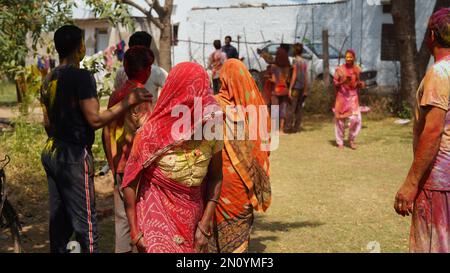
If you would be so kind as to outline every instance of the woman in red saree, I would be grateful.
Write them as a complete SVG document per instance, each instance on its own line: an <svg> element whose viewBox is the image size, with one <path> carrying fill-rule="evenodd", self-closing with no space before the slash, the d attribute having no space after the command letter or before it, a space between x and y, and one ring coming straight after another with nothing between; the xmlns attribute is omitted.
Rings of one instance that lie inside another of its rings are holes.
<svg viewBox="0 0 450 273"><path fill-rule="evenodd" d="M191 140L192 136L207 122L216 119L222 119L222 112L212 94L207 73L199 64L185 62L175 66L169 74L153 112L146 119L145 123L136 134L130 156L126 165L122 185L127 216L130 224L131 242L142 252L155 253L206 252L208 240L211 236L211 229L214 212L220 193L222 174L222 165L221 150L224 142L220 140ZM188 122L184 124L182 133L175 129L180 120L179 115L174 113L179 109L187 109L187 115L183 115L182 119L187 117ZM198 110L203 114L200 118L192 120Z"/></svg>
<svg viewBox="0 0 450 273"><path fill-rule="evenodd" d="M255 82L243 63L236 59L230 59L225 62L220 74L221 88L218 95L216 96L227 118L226 126L234 125L236 117L230 109L234 106L242 106L247 110L254 106L257 110L257 116L252 116L248 111L239 121L244 121L245 135L245 140L236 140L228 134L229 130L224 126L224 148L222 152L223 170L223 180L221 194L215 214L215 231L214 237L210 242L209 248L211 252L247 252L253 221L253 210L266 211L271 202L271 191L269 177L269 152L261 146L269 143L270 119L265 102ZM256 129L259 133L262 122L268 126L266 132L256 134L256 138L251 138L249 130Z"/></svg>

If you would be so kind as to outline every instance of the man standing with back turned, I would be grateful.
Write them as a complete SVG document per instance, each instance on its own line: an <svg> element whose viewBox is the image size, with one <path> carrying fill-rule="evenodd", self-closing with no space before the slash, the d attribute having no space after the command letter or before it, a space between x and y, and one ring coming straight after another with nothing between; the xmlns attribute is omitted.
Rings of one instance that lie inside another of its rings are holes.
<svg viewBox="0 0 450 273"><path fill-rule="evenodd" d="M406 178L396 195L394 207L397 213L403 216L412 215L410 238L410 252L450 252L450 111L450 8L441 8L430 17L426 35L426 41L429 49L434 57L435 62L427 72L417 91L417 103L415 111L415 117L413 139L414 160Z"/></svg>
<svg viewBox="0 0 450 273"><path fill-rule="evenodd" d="M74 232L82 251L91 253L98 252L98 241L97 216L95 207L94 174L93 158L91 149L95 136L94 131L102 127L123 114L131 107L145 101L151 101L151 94L144 89L138 89L125 98L122 102L100 114L95 81L91 73L78 67L85 54L85 47L81 29L71 24L58 28L54 35L55 46L60 59L60 65L48 74L41 89L41 100L44 116L44 124L48 139L41 156L42 162L47 175L49 191L50 221L49 231L51 252L67 252L66 246Z"/></svg>

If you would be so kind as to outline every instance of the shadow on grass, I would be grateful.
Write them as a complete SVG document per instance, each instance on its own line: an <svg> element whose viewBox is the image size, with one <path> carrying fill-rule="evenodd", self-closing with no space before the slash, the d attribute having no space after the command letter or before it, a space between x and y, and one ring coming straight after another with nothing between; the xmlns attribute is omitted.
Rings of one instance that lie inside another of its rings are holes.
<svg viewBox="0 0 450 273"><path fill-rule="evenodd" d="M19 104L15 101L0 101L0 107L14 107L18 105Z"/></svg>
<svg viewBox="0 0 450 273"><path fill-rule="evenodd" d="M288 232L294 229L309 228L315 228L323 225L326 223L315 221L292 222L272 221L264 221L264 217L260 217L256 216L254 224L254 229L260 231L283 232ZM272 241L278 241L280 236L262 236L260 237L250 236L249 252L258 253L264 252L267 247L263 242Z"/></svg>
<svg viewBox="0 0 450 273"><path fill-rule="evenodd" d="M328 140L328 144L334 147L337 147L336 140L332 139L334 140Z"/></svg>
<svg viewBox="0 0 450 273"><path fill-rule="evenodd" d="M250 238L250 242L248 252L251 253L260 253L264 252L267 247L263 242L268 241L276 241L278 237L274 236L266 236L264 237L258 237L254 239Z"/></svg>
<svg viewBox="0 0 450 273"><path fill-rule="evenodd" d="M309 228L314 228L325 224L326 223L309 221L297 222L282 222L278 221L270 222L261 222L261 220L257 219L256 218L255 225L255 226L257 230L271 231L281 231L286 232L292 230L290 229Z"/></svg>

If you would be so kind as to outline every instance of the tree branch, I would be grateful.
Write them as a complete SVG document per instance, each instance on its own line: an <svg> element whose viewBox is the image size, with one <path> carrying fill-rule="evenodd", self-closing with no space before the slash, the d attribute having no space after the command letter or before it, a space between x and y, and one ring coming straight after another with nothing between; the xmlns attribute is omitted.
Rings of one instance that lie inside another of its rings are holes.
<svg viewBox="0 0 450 273"><path fill-rule="evenodd" d="M166 13L170 15L171 15L173 8L173 0L165 0L165 6L164 8Z"/></svg>
<svg viewBox="0 0 450 273"><path fill-rule="evenodd" d="M154 0L151 2L153 2L152 6L153 8L157 13L160 18L164 17L166 14L166 10L160 5L159 0Z"/></svg>
<svg viewBox="0 0 450 273"><path fill-rule="evenodd" d="M145 9L145 8L134 2L129 0L122 0L122 3L129 5L137 9L142 13L148 17L152 15Z"/></svg>
<svg viewBox="0 0 450 273"><path fill-rule="evenodd" d="M156 18L150 15L150 16L147 17L152 23L156 25L159 29L163 29L164 27L165 26L161 23L159 18Z"/></svg>

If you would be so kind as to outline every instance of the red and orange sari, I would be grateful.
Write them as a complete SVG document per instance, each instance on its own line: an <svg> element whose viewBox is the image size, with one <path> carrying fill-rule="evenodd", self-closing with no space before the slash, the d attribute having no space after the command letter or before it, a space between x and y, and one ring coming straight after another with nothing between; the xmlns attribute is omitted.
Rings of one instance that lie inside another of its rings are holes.
<svg viewBox="0 0 450 273"><path fill-rule="evenodd" d="M194 107L200 107L199 102L201 101L202 118L198 120L191 120L190 127L192 132L206 121L218 117L222 118L220 108L212 94L207 73L199 64L185 62L177 65L170 72L153 111L136 135L131 152L126 165L122 188L129 186L133 182L137 181L138 185L136 205L138 227L143 233L143 239L149 253L195 252L194 239L196 227L203 214L204 203L202 189L205 184L189 187L166 176L156 163L157 159L172 149L180 146L192 137L191 136L177 132L172 132L173 125L180 120L179 116L172 116L172 110L180 104L188 108L193 117Z"/></svg>
<svg viewBox="0 0 450 273"><path fill-rule="evenodd" d="M224 113L229 106L242 106L246 107L252 105L267 111L262 116L258 111L258 118L254 120L246 114L243 121L245 125L245 140L238 140L228 139L226 127L229 121L235 118L227 116L227 123L224 127L224 147L222 151L223 169L223 178L221 194L216 211L216 222L214 238L210 242L209 249L213 252L247 252L253 220L253 210L266 211L271 202L271 191L269 177L269 152L261 150L261 145L266 143L259 133L256 140L249 140L249 126L256 122L259 130L259 122L267 122L267 127L270 131L270 119L265 102L255 82L243 63L235 59L230 59L225 62L220 74L221 88L217 97Z"/></svg>

